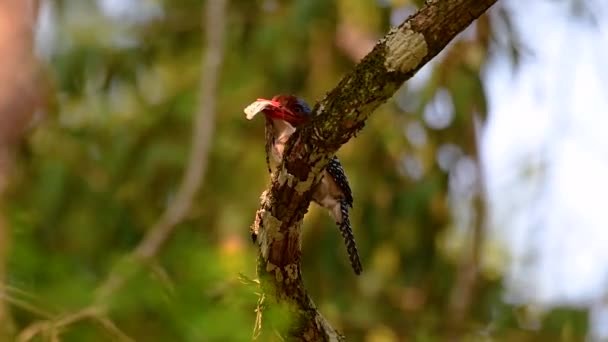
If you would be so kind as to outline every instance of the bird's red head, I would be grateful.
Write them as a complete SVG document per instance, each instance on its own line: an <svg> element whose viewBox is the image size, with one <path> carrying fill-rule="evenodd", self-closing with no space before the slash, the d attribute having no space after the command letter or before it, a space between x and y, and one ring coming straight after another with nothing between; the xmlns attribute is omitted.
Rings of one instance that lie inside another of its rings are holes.
<svg viewBox="0 0 608 342"><path fill-rule="evenodd" d="M295 96L289 95L276 95L270 100L260 98L248 106L245 110L248 119L252 119L257 113L262 112L266 115L267 118L274 119L284 120L293 126L296 127L305 123L311 118L312 111L305 101Z"/></svg>

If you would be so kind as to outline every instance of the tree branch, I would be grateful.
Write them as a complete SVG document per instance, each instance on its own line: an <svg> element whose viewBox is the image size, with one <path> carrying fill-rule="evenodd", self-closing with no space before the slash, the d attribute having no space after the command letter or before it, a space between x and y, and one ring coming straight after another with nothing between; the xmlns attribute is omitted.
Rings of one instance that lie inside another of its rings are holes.
<svg viewBox="0 0 608 342"><path fill-rule="evenodd" d="M311 197L311 189L319 180L319 174L326 165L329 158L364 126L365 121L374 110L392 96L397 89L418 70L441 51L454 37L490 7L497 0L431 0L415 14L389 32L357 66L354 71L347 75L323 100L316 104L313 110L315 115L312 123L293 134L285 151L283 161L272 181L270 189L265 192L252 229L258 236L258 272L264 293L282 304L286 304L293 312L293 322L288 333L293 338L309 341L342 340L341 336L325 320L318 312L303 286L300 265L302 220L308 209Z"/></svg>

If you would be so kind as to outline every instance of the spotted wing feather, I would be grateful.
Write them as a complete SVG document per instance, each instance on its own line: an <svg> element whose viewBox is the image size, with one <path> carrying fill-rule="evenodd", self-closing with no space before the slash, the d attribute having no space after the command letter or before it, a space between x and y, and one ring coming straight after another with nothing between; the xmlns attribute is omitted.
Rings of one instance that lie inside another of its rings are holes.
<svg viewBox="0 0 608 342"><path fill-rule="evenodd" d="M347 178L344 170L337 156L333 156L330 160L327 165L326 170L334 180L343 193L344 195L344 199L351 208L353 205L353 197L351 189Z"/></svg>

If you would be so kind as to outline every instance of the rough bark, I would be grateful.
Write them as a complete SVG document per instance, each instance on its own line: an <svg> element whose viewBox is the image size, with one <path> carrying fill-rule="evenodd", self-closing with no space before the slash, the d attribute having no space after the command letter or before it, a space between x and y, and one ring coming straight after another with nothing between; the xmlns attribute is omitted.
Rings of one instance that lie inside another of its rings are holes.
<svg viewBox="0 0 608 342"><path fill-rule="evenodd" d="M309 207L312 186L319 181L319 175L330 157L364 126L365 121L374 110L392 96L397 89L418 70L441 51L454 37L494 4L497 0L431 0L415 14L389 32L359 64L321 101L314 106L315 118L311 124L294 133L287 146L282 164L273 177L269 190L265 191L252 230L256 235L259 248L258 271L264 295L288 307L292 313L292 323L287 334L290 339L309 341L337 341L345 339L319 314L303 285L300 265L302 220Z"/></svg>

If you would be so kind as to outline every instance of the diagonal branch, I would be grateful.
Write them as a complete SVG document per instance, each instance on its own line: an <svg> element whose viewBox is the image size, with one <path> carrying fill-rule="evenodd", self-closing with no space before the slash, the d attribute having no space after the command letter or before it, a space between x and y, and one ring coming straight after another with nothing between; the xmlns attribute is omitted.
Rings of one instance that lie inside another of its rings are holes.
<svg viewBox="0 0 608 342"><path fill-rule="evenodd" d="M294 321L288 334L299 339L314 341L343 339L320 315L303 286L300 267L302 221L310 203L311 189L319 180L319 175L330 157L359 131L373 111L393 95L396 90L418 70L441 51L457 35L498 0L429 0L419 11L397 27L393 28L356 67L354 71L349 74L321 101L314 108L315 117L312 123L294 133L284 154L284 159L270 187L262 197L261 207L257 213L253 228L258 234L258 271L264 292L279 302L289 305L294 313Z"/></svg>

